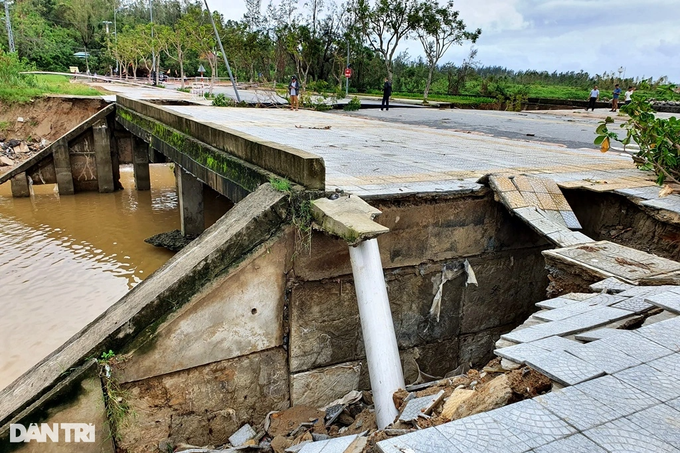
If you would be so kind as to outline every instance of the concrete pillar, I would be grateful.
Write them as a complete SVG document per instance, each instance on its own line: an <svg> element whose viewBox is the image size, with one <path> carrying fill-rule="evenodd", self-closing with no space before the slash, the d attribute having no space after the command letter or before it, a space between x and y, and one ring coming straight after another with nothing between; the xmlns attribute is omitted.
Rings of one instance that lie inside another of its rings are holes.
<svg viewBox="0 0 680 453"><path fill-rule="evenodd" d="M397 390L405 388L405 385L393 321L388 298L377 239L373 238L349 247L351 261L368 367L376 414L376 421L379 429L383 429L394 421L398 413L393 401L393 395Z"/></svg>
<svg viewBox="0 0 680 453"><path fill-rule="evenodd" d="M30 188L28 183L28 179L25 172L19 174L15 176L11 179L11 191L13 197L30 197Z"/></svg>
<svg viewBox="0 0 680 453"><path fill-rule="evenodd" d="M115 190L111 150L111 140L110 131L106 119L102 119L94 124L92 128L93 132L95 154L99 192L112 192Z"/></svg>
<svg viewBox="0 0 680 453"><path fill-rule="evenodd" d="M138 191L143 191L150 190L149 152L149 147L147 143L137 137L133 137L132 139L133 151L133 166L135 186Z"/></svg>
<svg viewBox="0 0 680 453"><path fill-rule="evenodd" d="M201 234L204 230L205 223L204 218L203 187L203 183L175 163L175 173L177 184L177 190L179 199L181 222L181 231L184 236L190 236L195 237Z"/></svg>
<svg viewBox="0 0 680 453"><path fill-rule="evenodd" d="M74 195L74 187L72 170L71 166L70 155L68 147L68 143L64 140L59 140L52 145L53 151L53 159L55 170L58 189L60 195Z"/></svg>
<svg viewBox="0 0 680 453"><path fill-rule="evenodd" d="M392 397L397 390L405 388L397 341L384 277L378 243L376 237L389 231L386 227L373 221L381 212L355 195L333 199L323 198L312 201L312 214L316 223L328 233L345 239L348 243L368 368L375 407L377 425L380 430L393 422L398 413Z"/></svg>

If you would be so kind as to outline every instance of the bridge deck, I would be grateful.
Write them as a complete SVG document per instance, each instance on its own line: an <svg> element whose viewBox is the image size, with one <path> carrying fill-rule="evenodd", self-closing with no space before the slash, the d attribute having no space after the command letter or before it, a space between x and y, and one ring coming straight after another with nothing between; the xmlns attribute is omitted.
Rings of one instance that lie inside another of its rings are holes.
<svg viewBox="0 0 680 453"><path fill-rule="evenodd" d="M249 134L260 139L285 145L315 154L323 158L326 166L326 188L332 190L337 187L363 196L382 196L394 194L471 190L478 188L477 178L489 173L538 173L560 182L575 181L583 182L607 180L613 190L615 185L634 187L654 184L635 168L629 157L611 153L602 154L595 150L571 149L552 144L519 141L417 126L403 125L317 112L264 109L218 108L206 106L162 106L167 109L206 124L213 124Z"/></svg>

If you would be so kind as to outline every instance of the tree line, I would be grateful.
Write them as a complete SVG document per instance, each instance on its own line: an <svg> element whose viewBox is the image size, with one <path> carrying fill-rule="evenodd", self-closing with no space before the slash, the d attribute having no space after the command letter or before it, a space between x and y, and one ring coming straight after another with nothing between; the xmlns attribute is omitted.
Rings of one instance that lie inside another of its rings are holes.
<svg viewBox="0 0 680 453"><path fill-rule="evenodd" d="M338 88L342 85L349 58L353 89L361 91L380 86L383 77L394 78L393 65L398 47L407 38L417 39L421 44L428 65L426 95L440 60L451 46L476 41L482 30L468 30L451 0L441 3L437 0L408 1L404 0L349 0L343 4L331 0L285 0L262 7L261 0L246 0L247 12L241 20L225 20L221 14L213 11L212 15L231 67L239 81L262 82L283 81L296 73L303 86ZM195 76L202 64L209 79L227 74L207 10L200 0L16 0L10 10L18 55L42 70L65 71L71 66L85 66L84 61L73 56L78 52L89 56L86 63L91 72L118 74L130 78L147 76L155 70L184 79L186 75ZM5 32L0 38L0 44L7 50L7 36Z"/></svg>
<svg viewBox="0 0 680 453"><path fill-rule="evenodd" d="M590 75L585 72L514 71L501 67L480 65L474 48L461 62L442 61L450 47L476 43L483 31L468 29L451 0L345 0L288 0L262 5L260 0L244 0L248 11L240 20L227 20L213 10L212 15L233 72L239 81L265 83L286 82L295 73L305 88L322 92L343 92L344 73L349 61L352 73L350 91L367 92L380 90L384 76L392 80L394 92L428 94L471 95L505 98L524 94L528 85L564 85L586 90L596 82L607 89L614 84L656 85L665 81L621 79L617 74ZM16 0L10 7L16 48L20 57L37 69L66 72L71 65L100 74L112 73L125 78L150 77L151 71L183 79L199 75L201 65L210 81L227 74L208 13L202 0ZM406 39L420 44L423 56L414 59L400 49ZM7 35L2 26L0 47L7 49ZM78 51L90 56L87 61L74 57Z"/></svg>

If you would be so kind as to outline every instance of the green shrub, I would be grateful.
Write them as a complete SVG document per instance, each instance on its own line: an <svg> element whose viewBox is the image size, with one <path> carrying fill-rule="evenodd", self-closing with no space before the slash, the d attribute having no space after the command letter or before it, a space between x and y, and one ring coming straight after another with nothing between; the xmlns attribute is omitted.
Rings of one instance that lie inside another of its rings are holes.
<svg viewBox="0 0 680 453"><path fill-rule="evenodd" d="M343 108L343 110L348 111L356 111L360 109L361 107L361 102L357 96L354 96Z"/></svg>
<svg viewBox="0 0 680 453"><path fill-rule="evenodd" d="M597 136L594 143L601 146L601 152L609 151L612 139L624 144L624 149L633 142L639 146L639 150L634 156L634 161L640 169L654 172L657 177L657 183L662 186L666 180L680 185L680 120L674 116L667 119L657 118L650 102L633 97L633 101L628 105L621 107L621 112L629 115L630 119L620 126L626 130L626 136L621 138L614 132L608 131L608 125L615 122L610 116L599 124L596 130Z"/></svg>

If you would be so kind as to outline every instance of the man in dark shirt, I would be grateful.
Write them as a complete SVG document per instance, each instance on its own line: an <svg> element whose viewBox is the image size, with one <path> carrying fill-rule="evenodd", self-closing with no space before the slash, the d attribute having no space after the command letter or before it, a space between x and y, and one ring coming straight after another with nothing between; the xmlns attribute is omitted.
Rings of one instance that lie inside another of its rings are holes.
<svg viewBox="0 0 680 453"><path fill-rule="evenodd" d="M620 95L622 91L619 86L619 84L616 84L613 92L612 107L611 112L616 112L618 108L618 102Z"/></svg>
<svg viewBox="0 0 680 453"><path fill-rule="evenodd" d="M381 107L381 112L385 107L388 111L389 109L389 99L391 95L392 91L392 85L388 78L385 78L384 81L383 91L383 95Z"/></svg>

